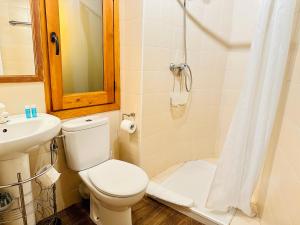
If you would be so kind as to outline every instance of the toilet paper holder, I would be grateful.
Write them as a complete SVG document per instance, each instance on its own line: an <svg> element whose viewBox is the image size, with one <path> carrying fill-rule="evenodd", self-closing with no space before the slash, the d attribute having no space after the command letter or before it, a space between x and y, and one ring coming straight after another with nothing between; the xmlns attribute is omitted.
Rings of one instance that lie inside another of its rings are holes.
<svg viewBox="0 0 300 225"><path fill-rule="evenodd" d="M122 115L122 119L123 121L126 117L129 118L133 118L135 121L136 114L135 113L131 113L129 114L123 113Z"/></svg>

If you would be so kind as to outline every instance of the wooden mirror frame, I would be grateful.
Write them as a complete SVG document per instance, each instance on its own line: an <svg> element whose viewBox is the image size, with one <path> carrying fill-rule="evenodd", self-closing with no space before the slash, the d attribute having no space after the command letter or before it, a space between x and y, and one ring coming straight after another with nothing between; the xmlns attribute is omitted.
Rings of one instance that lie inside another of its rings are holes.
<svg viewBox="0 0 300 225"><path fill-rule="evenodd" d="M44 74L45 68L45 56L43 51L42 34L43 30L42 32L43 25L42 27L41 9L43 9L42 2L41 0L32 0L31 3L31 7L32 29L32 36L35 66L35 74L33 75L8 75L0 76L0 83L7 83L30 82L38 82L43 81Z"/></svg>
<svg viewBox="0 0 300 225"><path fill-rule="evenodd" d="M63 85L63 60L61 52L63 52L63 48L60 46L61 42L61 38L59 8L59 0L46 0L46 11L48 39L49 58L51 79L52 97L52 106L54 111L58 111L83 107L99 105L109 104L114 102L114 80L115 76L114 55L114 0L96 0L98 1L102 1L102 10L103 19L102 23L103 29L102 28L103 36L103 50L103 62L104 84L103 90L86 92L80 93L80 92L68 94L63 93L64 86ZM52 36L53 32L58 42L60 51L57 52L57 44L52 43Z"/></svg>
<svg viewBox="0 0 300 225"><path fill-rule="evenodd" d="M105 104L93 105L89 106L85 106L78 108L63 109L56 111L53 102L53 91L63 91L61 90L55 90L55 87L51 81L53 79L51 76L51 68L49 56L48 54L51 49L48 42L48 35L46 9L46 1L53 1L51 0L37 0L42 2L41 4L41 8L44 9L41 13L42 36L43 44L47 50L47 54L44 55L46 63L44 69L45 73L44 78L45 88L46 106L47 112L58 117L62 119L72 118L82 116L111 111L118 110L120 109L120 47L119 20L119 0L111 0L113 4L113 23L113 51L111 52L113 55L114 79L114 98L113 102Z"/></svg>

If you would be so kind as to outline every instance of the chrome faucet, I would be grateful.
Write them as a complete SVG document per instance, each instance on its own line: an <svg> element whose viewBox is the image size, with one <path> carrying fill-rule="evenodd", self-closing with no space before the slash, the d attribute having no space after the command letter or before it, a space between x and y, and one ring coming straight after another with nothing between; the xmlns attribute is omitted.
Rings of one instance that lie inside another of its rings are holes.
<svg viewBox="0 0 300 225"><path fill-rule="evenodd" d="M188 66L186 63L182 63L178 64L171 63L169 67L170 71L174 72L179 71L185 70Z"/></svg>
<svg viewBox="0 0 300 225"><path fill-rule="evenodd" d="M4 124L8 122L9 121L8 117L9 113L5 111L6 107L3 103L0 102L0 124Z"/></svg>

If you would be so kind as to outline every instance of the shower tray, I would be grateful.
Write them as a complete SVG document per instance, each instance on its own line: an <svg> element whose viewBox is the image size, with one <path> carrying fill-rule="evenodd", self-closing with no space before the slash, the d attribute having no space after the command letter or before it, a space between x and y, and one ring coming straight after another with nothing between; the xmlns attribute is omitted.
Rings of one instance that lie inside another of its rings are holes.
<svg viewBox="0 0 300 225"><path fill-rule="evenodd" d="M215 163L203 160L197 160L195 161L190 161L174 166L151 180L150 184L147 190L147 194L152 198L198 221L208 225L229 225L231 222L235 213L234 209L227 213L214 212L205 208L205 202L216 167ZM193 204L190 205L192 200Z"/></svg>

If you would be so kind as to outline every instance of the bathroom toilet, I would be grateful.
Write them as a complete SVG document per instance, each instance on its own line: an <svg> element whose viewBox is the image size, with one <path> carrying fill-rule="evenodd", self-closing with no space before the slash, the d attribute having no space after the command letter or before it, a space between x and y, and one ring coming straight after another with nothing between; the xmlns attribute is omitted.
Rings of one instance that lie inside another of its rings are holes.
<svg viewBox="0 0 300 225"><path fill-rule="evenodd" d="M111 159L110 143L109 138L109 119L97 116L90 116L68 121L62 124L62 128L64 136L65 151L68 167L73 170L79 172L79 175L84 183L88 188L90 193L90 217L95 224L108 225L132 225L131 214L131 206L141 200L144 196L149 179L146 173L140 168L132 164L123 161Z"/></svg>

